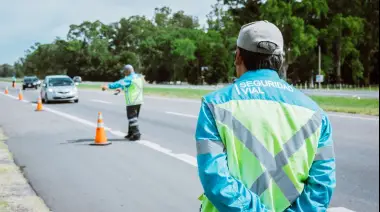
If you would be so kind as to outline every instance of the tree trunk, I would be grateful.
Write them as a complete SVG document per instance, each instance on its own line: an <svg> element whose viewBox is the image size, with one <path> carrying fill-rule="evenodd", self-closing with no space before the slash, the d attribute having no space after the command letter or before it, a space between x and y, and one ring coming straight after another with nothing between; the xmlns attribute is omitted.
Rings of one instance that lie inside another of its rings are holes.
<svg viewBox="0 0 380 212"><path fill-rule="evenodd" d="M341 76L341 42L340 38L336 38L334 46L335 46L335 50L334 52L335 54L334 61L335 59L334 63L335 65L337 78L336 79L338 84L340 85L342 81Z"/></svg>
<svg viewBox="0 0 380 212"><path fill-rule="evenodd" d="M364 82L365 86L369 86L370 82L370 76L372 71L371 68L371 60L373 56L371 56L369 52L371 50L366 50L368 51L361 52L364 54L363 59L364 76Z"/></svg>

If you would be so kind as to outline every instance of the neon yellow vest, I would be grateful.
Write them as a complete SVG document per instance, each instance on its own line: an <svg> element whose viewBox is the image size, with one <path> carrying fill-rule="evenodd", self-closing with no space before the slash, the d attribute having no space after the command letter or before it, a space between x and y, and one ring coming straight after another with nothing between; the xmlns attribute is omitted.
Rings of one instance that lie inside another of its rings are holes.
<svg viewBox="0 0 380 212"><path fill-rule="evenodd" d="M142 77L138 75L134 75L131 82L131 85L125 89L125 96L126 104L127 106L134 105L142 104L143 102L143 79Z"/></svg>
<svg viewBox="0 0 380 212"><path fill-rule="evenodd" d="M306 108L279 102L264 100L233 100L226 103L220 104L210 105L217 125L218 130L224 144L228 156L227 159L229 170L232 176L239 180L254 193L260 197L261 203L273 211L283 211L289 207L299 196L302 192L306 180L316 154L320 135L322 118L321 114ZM218 211L207 198L204 194L199 198L202 202L202 212L216 212Z"/></svg>

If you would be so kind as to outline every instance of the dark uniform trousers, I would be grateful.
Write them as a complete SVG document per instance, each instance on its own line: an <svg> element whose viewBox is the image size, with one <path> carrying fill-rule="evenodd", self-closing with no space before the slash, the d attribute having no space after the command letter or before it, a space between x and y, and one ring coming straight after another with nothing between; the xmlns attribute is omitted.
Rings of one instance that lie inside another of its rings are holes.
<svg viewBox="0 0 380 212"><path fill-rule="evenodd" d="M141 135L138 125L138 119L141 106L141 104L137 105L126 106L127 117L129 122L128 132L128 136L130 136Z"/></svg>

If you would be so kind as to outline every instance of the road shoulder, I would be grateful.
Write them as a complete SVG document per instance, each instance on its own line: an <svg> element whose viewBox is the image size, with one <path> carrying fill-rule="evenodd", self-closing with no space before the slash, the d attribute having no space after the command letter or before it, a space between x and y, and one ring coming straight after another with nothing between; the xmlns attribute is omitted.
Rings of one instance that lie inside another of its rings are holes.
<svg viewBox="0 0 380 212"><path fill-rule="evenodd" d="M21 172L19 167L15 163L11 154L5 142L6 138L1 128L0 129L0 212L13 212L17 211L30 212L48 212L50 211L41 198L38 197L29 184Z"/></svg>

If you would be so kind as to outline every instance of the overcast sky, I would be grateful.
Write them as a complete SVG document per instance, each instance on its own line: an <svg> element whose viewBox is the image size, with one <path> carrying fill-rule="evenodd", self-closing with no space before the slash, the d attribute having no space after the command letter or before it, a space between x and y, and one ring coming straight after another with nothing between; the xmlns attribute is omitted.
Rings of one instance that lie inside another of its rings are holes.
<svg viewBox="0 0 380 212"><path fill-rule="evenodd" d="M122 17L128 17L132 15L144 15L150 18L153 16L155 7L169 6L173 11L184 10L186 14L192 15L198 17L201 25L205 24L206 20L206 16L211 10L211 5L215 4L217 0L0 0L0 64L7 63L12 64L20 57L25 55L24 51L36 42L45 43L53 41L57 35L65 39L69 24L79 24L85 20L94 21L98 19L105 23L118 21Z"/></svg>

